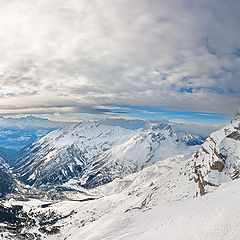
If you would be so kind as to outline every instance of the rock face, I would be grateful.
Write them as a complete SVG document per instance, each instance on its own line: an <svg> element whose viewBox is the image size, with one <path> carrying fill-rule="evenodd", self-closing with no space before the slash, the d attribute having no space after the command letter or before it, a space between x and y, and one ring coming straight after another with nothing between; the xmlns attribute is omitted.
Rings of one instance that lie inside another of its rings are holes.
<svg viewBox="0 0 240 240"><path fill-rule="evenodd" d="M230 181L239 178L240 174L240 116L237 114L230 124L223 128L211 134L206 140L200 149L196 153L191 161L188 162L189 166L192 171L192 177L198 186L198 190L196 194L203 195L219 186L222 183Z"/></svg>
<svg viewBox="0 0 240 240"><path fill-rule="evenodd" d="M7 194L12 192L14 185L14 181L12 177L8 174L7 173L0 169L0 198L2 198L6 196Z"/></svg>
<svg viewBox="0 0 240 240"><path fill-rule="evenodd" d="M0 199L5 197L7 194L12 192L13 188L15 183L12 176L10 176L7 172L9 168L9 165L8 165L3 157L2 158L0 153Z"/></svg>
<svg viewBox="0 0 240 240"><path fill-rule="evenodd" d="M147 130L142 129L132 130L114 126L108 126L95 122L85 122L60 130L54 131L34 143L22 151L17 160L14 172L23 181L38 188L49 189L58 185L62 185L73 179L77 181L80 186L87 188L92 188L111 181L115 178L120 177L135 172L160 160L179 154L186 154L191 152L192 145L201 144L204 138L198 135L193 135L186 132L175 129L166 122L157 125Z"/></svg>

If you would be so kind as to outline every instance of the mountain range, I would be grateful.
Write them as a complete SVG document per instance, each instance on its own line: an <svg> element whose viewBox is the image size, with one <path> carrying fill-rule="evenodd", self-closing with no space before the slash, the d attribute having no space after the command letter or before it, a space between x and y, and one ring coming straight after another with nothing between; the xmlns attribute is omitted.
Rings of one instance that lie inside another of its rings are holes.
<svg viewBox="0 0 240 240"><path fill-rule="evenodd" d="M53 131L44 137L34 142L29 146L21 151L16 160L13 171L18 177L22 181L35 187L43 189L49 189L66 183L70 180L75 179L80 187L93 188L97 186L111 181L117 177L121 177L138 171L159 161L178 154L183 154L187 155L193 152L194 146L203 143L204 137L197 134L191 134L177 129L166 122L154 125L148 129L139 129L133 130L124 128L117 126L111 126L96 122L84 122L73 126L58 130Z"/></svg>
<svg viewBox="0 0 240 240"><path fill-rule="evenodd" d="M230 124L212 133L206 138L199 134L190 133L164 121L146 128L129 129L118 126L96 122L84 122L58 130L53 131L24 148L12 164L12 175L8 175L16 182L9 189L10 194L6 195L6 200L1 203L0 209L8 218L12 212L16 213L11 220L2 220L2 236L6 238L10 236L14 239L82 239L86 240L109 239L160 239L175 240L180 239L233 240L238 239L240 222L239 217L240 209L237 204L240 199L239 182L240 154L240 116L236 115Z"/></svg>

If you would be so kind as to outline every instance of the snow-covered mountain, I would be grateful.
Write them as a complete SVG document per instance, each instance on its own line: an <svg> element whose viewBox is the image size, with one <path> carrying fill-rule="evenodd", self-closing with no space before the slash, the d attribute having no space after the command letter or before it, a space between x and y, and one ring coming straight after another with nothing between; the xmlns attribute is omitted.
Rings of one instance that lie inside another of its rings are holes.
<svg viewBox="0 0 240 240"><path fill-rule="evenodd" d="M63 239L76 240L80 238L86 240L109 239L160 239L177 240L182 239L197 240L201 239L212 240L238 240L240 223L239 219L240 209L238 204L240 200L238 175L234 174L239 164L239 133L240 119L237 115L231 124L210 135L199 149L191 158L184 153L167 158L163 153L164 159L155 163L155 155L149 160L154 164L132 174L115 179L111 182L92 189L78 187L78 179L71 179L63 183L64 187L76 185L77 191L65 191L61 192L36 190L32 187L28 187L22 192L9 195L8 199L0 205L1 211L8 215L17 209L23 209L16 212L14 222L11 229L6 221L2 223L2 235L16 240L21 237L25 239L45 239L58 240ZM121 156L129 156L131 148L138 160L138 151L146 157L146 147L150 142L155 154L160 154L160 146L164 146L164 141L175 154L173 147L182 146L192 148L187 145L189 136L181 132L175 131L166 124L156 126L148 130L129 131L121 128L113 129L109 126L99 125L95 123L82 123L74 128L56 131L40 140L31 154L39 155L41 144L45 143L48 147L53 146L57 149L61 149L66 145L79 140L79 136L89 136L94 132L103 128L105 133L110 131L109 138L114 145L104 152L111 151L114 160L122 152ZM86 139L82 137L81 147L85 142L86 153L91 153L93 145L88 145L98 140L90 141L90 136ZM118 132L120 138L116 139L114 131ZM78 137L74 137L73 133L78 133ZM123 147L127 142L129 147ZM202 191L202 185L207 183ZM99 139L98 144L103 141ZM26 195L26 191L31 193ZM213 191L220 185L217 190Z"/></svg>
<svg viewBox="0 0 240 240"><path fill-rule="evenodd" d="M171 186L175 197L182 195L193 197L196 197L213 191L223 183L239 178L240 174L240 116L236 115L230 124L215 132L210 135L192 157L184 163L178 165L175 172L172 171L164 178L169 180L168 185ZM162 185L164 185L164 181Z"/></svg>
<svg viewBox="0 0 240 240"><path fill-rule="evenodd" d="M196 123L185 122L183 123L171 121L163 120L164 119L158 120L160 119L152 120L131 119L117 118L105 118L97 121L105 125L115 126L119 126L123 128L131 129L133 130L141 128L145 129L149 129L151 126L159 124L166 123L172 127L181 131L187 132L192 134L196 134L207 137L208 136L213 132L217 130L221 127L221 125L217 125Z"/></svg>
<svg viewBox="0 0 240 240"><path fill-rule="evenodd" d="M36 141L27 148L23 150L17 160L17 164L14 171L20 179L29 184L41 188L51 188L57 185L61 185L72 179L78 180L78 185L88 188L92 188L111 181L115 178L123 176L140 170L160 160L179 154L189 154L195 149L193 145L201 144L205 138L200 135L196 134L195 135L176 129L165 121L148 129L140 129L132 130L115 126L104 125L97 122L85 122L66 128L54 131L50 133L46 136Z"/></svg>

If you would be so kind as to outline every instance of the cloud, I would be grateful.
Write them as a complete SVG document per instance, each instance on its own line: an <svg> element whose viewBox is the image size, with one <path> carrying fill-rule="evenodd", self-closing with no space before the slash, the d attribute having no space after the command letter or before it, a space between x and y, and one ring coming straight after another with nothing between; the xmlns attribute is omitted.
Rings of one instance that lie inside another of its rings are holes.
<svg viewBox="0 0 240 240"><path fill-rule="evenodd" d="M108 112L107 106L149 106L177 110L197 111L232 114L240 105L240 33L239 28L240 16L239 12L240 2L232 0L199 1L177 0L168 1L160 0L117 0L113 1L107 0L78 1L48 0L34 1L28 0L16 1L18 0L6 1L0 0L1 6L0 23L2 27L0 31L0 113L52 113L85 112L95 114Z"/></svg>

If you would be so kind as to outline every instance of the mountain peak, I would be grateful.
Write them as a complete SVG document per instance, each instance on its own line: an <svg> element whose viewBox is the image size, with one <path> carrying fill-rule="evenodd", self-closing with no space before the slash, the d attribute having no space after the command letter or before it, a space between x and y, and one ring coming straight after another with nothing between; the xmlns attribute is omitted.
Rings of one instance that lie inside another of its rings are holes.
<svg viewBox="0 0 240 240"><path fill-rule="evenodd" d="M154 125L153 125L151 129L154 131L157 130L170 130L171 128L171 124L170 126L169 122L166 121L165 123L165 121Z"/></svg>

